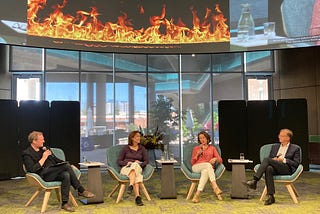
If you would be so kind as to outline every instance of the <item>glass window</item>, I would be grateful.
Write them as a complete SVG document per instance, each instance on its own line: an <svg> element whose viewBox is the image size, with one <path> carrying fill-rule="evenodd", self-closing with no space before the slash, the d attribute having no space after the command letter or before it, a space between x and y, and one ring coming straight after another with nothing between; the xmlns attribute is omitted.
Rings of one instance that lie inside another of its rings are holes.
<svg viewBox="0 0 320 214"><path fill-rule="evenodd" d="M134 130L138 130L139 126L146 127L147 120L146 115L146 78L146 74L136 73L116 73L115 92L115 121L116 143L123 144L127 144L127 139L129 132Z"/></svg>
<svg viewBox="0 0 320 214"><path fill-rule="evenodd" d="M42 57L42 53L44 49L38 48L34 48L15 46L11 46L11 58L10 63L11 61L10 67L11 71L42 71L42 64L43 66Z"/></svg>
<svg viewBox="0 0 320 214"><path fill-rule="evenodd" d="M181 80L182 84L182 121L183 143L188 143L197 142L197 132L204 130L208 131L211 136L211 109L210 105L211 101L211 74L182 74Z"/></svg>
<svg viewBox="0 0 320 214"><path fill-rule="evenodd" d="M61 100L62 101L78 101L79 99L79 77L78 73L59 73L51 72L46 74L46 80L45 87L46 91L45 95L45 99L49 101L50 102L54 100L57 101Z"/></svg>
<svg viewBox="0 0 320 214"><path fill-rule="evenodd" d="M182 55L181 58L181 71L184 72L210 72L211 70L211 58L210 54L191 54L189 55Z"/></svg>
<svg viewBox="0 0 320 214"><path fill-rule="evenodd" d="M248 94L248 100L268 100L269 98L269 81L270 77L258 76L248 76L247 79L247 84L248 90L247 88Z"/></svg>
<svg viewBox="0 0 320 214"><path fill-rule="evenodd" d="M81 140L80 144L81 148L81 156L91 160L105 162L106 157L105 148L114 145L114 100L113 80L112 73L81 72Z"/></svg>
<svg viewBox="0 0 320 214"><path fill-rule="evenodd" d="M164 73L158 74L152 73L154 74L149 74L148 85L148 126L149 130L148 131L152 133L158 128L159 131L165 134L165 139L163 140L165 144L169 145L169 149L171 153L174 153L175 157L180 158L180 147L179 140L180 136L178 115L179 115L179 75L175 73Z"/></svg>
<svg viewBox="0 0 320 214"><path fill-rule="evenodd" d="M241 53L224 53L220 54L213 54L212 57L212 71L215 72L243 72L243 54Z"/></svg>
<svg viewBox="0 0 320 214"><path fill-rule="evenodd" d="M246 57L245 58L246 68L246 72L274 72L275 69L274 68L273 51L259 51L255 52L245 52Z"/></svg>
<svg viewBox="0 0 320 214"><path fill-rule="evenodd" d="M144 72L146 71L146 67L147 55L131 54L115 54L115 71L137 72Z"/></svg>
<svg viewBox="0 0 320 214"><path fill-rule="evenodd" d="M81 52L81 70L86 71L113 71L113 54L103 53L85 52Z"/></svg>
<svg viewBox="0 0 320 214"><path fill-rule="evenodd" d="M46 54L46 70L49 71L60 71L58 72L67 71L78 71L79 69L79 51L70 51L51 49L47 49Z"/></svg>
<svg viewBox="0 0 320 214"><path fill-rule="evenodd" d="M179 70L179 59L178 55L148 55L148 71L151 72L178 72Z"/></svg>

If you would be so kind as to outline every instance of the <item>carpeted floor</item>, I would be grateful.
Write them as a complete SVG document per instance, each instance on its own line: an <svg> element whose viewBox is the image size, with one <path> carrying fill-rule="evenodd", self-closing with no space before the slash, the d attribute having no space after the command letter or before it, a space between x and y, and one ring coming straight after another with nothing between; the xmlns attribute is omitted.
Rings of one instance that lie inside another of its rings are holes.
<svg viewBox="0 0 320 214"><path fill-rule="evenodd" d="M179 168L175 170L177 192L177 199L159 199L158 196L160 189L160 170L156 171L153 176L145 185L152 199L151 201L147 201L144 196L142 197L145 204L143 207L137 207L134 203L134 196L126 194L121 203L115 204L116 194L111 198L106 197L116 183L106 172L102 172L105 198L104 203L87 205L83 205L80 201L75 213L85 213L90 214L103 213L128 214L143 213L150 214L171 213L192 214L199 213L203 214L210 213L221 213L228 214L237 213L241 214L248 213L270 214L285 213L306 213L311 214L316 213L320 213L320 171L309 172L305 171L295 183L296 189L300 195L298 204L294 204L289 194L284 185L276 184L276 203L266 207L259 199L264 185L263 181L259 182L257 190L249 190L250 199L230 199L231 179L231 171L226 171L218 182L219 186L224 192L224 201L218 201L212 192L209 184L200 196L200 203L195 204L190 201L185 200L187 190L190 184L181 172ZM23 206L35 190L29 186L25 178L12 180L0 181L0 214L18 214L22 213L31 214L40 212L42 201L43 193L28 207ZM46 213L65 213L60 208L60 203L57 201L55 193L51 193L49 202ZM86 182L86 173L83 173L81 180L84 185ZM248 178L252 177L252 170L246 172Z"/></svg>

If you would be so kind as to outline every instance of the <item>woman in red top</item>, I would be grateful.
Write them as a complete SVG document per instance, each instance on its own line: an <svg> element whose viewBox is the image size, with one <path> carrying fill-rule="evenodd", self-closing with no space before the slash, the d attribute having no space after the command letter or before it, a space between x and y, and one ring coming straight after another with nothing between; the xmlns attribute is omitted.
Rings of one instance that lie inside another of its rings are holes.
<svg viewBox="0 0 320 214"><path fill-rule="evenodd" d="M222 195L221 197L222 192L217 185L215 176L214 171L214 165L217 161L217 163L222 163L222 159L217 151L214 146L208 144L212 141L211 140L209 135L206 131L202 131L198 133L198 141L199 145L194 147L191 160L192 168L193 172L200 173L201 174L197 190L192 200L195 203L199 202L199 197L200 193L203 189L209 178L212 188L219 200L222 200Z"/></svg>

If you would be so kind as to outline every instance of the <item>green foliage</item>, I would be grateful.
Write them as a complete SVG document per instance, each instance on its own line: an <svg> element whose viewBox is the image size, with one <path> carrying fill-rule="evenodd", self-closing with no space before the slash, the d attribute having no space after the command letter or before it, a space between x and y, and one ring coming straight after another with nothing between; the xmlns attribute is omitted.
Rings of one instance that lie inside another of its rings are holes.
<svg viewBox="0 0 320 214"><path fill-rule="evenodd" d="M142 145L147 149L161 149L163 152L164 148L164 145L162 141L164 138L164 133L161 133L158 128L157 126L156 130L152 133L148 134L144 134L143 129L142 131L141 125L139 128L141 136L140 143Z"/></svg>

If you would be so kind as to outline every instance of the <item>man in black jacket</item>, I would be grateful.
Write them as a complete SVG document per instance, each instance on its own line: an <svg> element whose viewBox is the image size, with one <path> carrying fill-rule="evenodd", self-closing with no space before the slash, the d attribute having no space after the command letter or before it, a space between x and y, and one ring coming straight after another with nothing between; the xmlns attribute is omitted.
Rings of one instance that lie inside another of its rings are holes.
<svg viewBox="0 0 320 214"><path fill-rule="evenodd" d="M34 131L29 134L28 139L30 145L27 149L23 151L22 156L23 163L28 173L29 172L36 173L40 175L45 181L61 181L61 188L62 204L61 208L67 211L73 212L75 208L68 204L69 196L70 186L72 186L78 191L78 195L88 198L94 197L94 194L85 189L80 183L73 170L70 164L61 160L54 155L51 150L43 146L45 140L42 132Z"/></svg>
<svg viewBox="0 0 320 214"><path fill-rule="evenodd" d="M265 205L269 205L275 203L275 199L274 196L275 190L273 176L276 175L290 175L294 173L301 162L300 151L300 147L294 144L291 144L290 141L292 139L293 135L292 131L288 129L281 129L278 136L280 144L274 144L271 149L269 157L264 159L256 173L254 175L252 180L246 182L247 186L252 189L256 189L257 183L265 173L265 181L267 189L268 198L265 202Z"/></svg>

